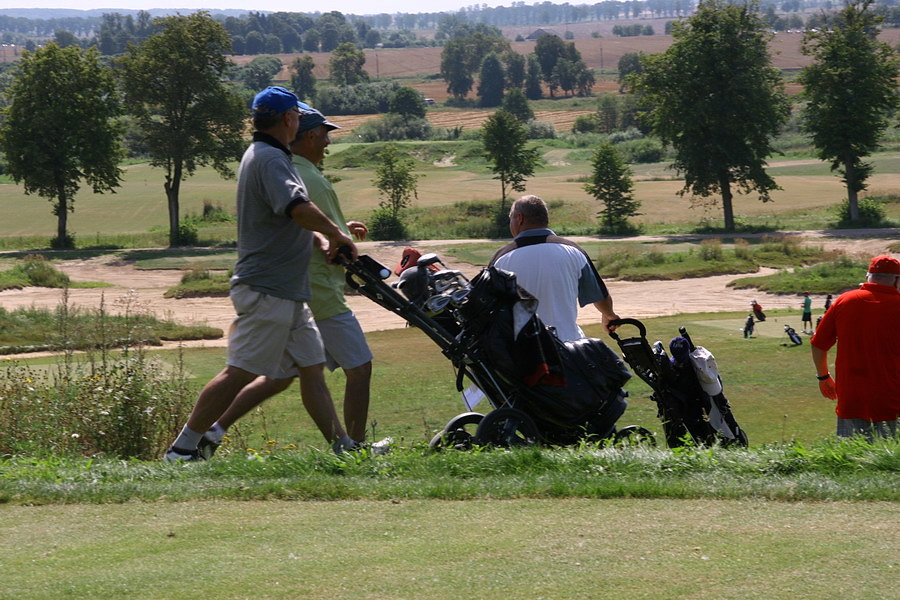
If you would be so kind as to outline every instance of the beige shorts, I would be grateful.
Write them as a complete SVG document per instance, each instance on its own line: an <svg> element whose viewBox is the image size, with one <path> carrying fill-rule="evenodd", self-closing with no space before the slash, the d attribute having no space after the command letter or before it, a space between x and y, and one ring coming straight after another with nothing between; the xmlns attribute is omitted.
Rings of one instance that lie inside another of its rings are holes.
<svg viewBox="0 0 900 600"><path fill-rule="evenodd" d="M238 316L232 323L229 335L227 364L257 375L265 375L272 378L284 378L298 375L297 366L304 367L325 363L325 356L321 338L306 303L283 299L252 290L249 286L240 284L231 289L230 297Z"/></svg>

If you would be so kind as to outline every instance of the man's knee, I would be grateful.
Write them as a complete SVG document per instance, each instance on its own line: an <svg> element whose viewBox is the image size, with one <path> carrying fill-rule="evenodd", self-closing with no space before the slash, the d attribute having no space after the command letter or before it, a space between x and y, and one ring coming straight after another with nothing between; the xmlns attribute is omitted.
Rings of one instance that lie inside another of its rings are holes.
<svg viewBox="0 0 900 600"><path fill-rule="evenodd" d="M349 369L343 369L348 380L356 380L358 381L371 379L372 369L372 362L368 361L362 365Z"/></svg>

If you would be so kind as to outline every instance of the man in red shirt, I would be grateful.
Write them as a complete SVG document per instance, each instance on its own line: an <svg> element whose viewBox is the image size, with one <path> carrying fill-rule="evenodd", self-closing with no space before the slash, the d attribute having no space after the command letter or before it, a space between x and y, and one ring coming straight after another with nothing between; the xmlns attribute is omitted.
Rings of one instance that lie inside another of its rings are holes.
<svg viewBox="0 0 900 600"><path fill-rule="evenodd" d="M888 255L880 255L871 260L865 283L858 289L840 295L825 314L810 343L821 395L837 401L837 435L844 437L861 434L872 440L873 434L887 437L896 435L898 418L900 414L900 261ZM835 363L837 379L832 379L828 369L828 350L839 340Z"/></svg>

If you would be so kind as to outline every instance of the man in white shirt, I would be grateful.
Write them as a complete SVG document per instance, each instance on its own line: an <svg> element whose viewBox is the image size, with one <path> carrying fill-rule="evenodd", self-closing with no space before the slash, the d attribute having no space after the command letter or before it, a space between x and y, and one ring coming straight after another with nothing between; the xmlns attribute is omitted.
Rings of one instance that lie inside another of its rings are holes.
<svg viewBox="0 0 900 600"><path fill-rule="evenodd" d="M608 322L619 318L613 309L612 299L602 279L585 251L574 242L558 236L548 227L549 219L547 207L542 199L534 195L525 195L515 201L510 210L510 231L514 238L511 243L498 250L489 265L515 273L519 285L539 300L537 315L546 325L554 328L561 341L570 341L586 337L576 322L578 307L593 304L602 315L602 322L607 331L613 331L615 327L610 327Z"/></svg>

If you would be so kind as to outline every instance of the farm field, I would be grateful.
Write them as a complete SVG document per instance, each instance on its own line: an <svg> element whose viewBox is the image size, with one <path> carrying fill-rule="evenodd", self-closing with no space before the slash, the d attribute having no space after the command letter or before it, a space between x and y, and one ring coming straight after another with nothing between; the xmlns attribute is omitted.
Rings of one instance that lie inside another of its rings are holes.
<svg viewBox="0 0 900 600"><path fill-rule="evenodd" d="M611 31L613 25L628 25L628 20L576 24L546 28L562 37L566 27L577 36L573 40L587 66L601 75L594 89L595 94L616 91L619 85L601 76L605 73L610 74L616 71L619 59L626 53L642 52L648 54L665 51L672 44L672 36L660 35L669 19L643 19L635 22L652 26L658 34L653 36L613 37ZM366 62L364 67L372 78L399 79L439 102L447 99L446 83L439 79L423 80L424 76L439 74L442 47L426 47L425 48L365 49ZM797 70L809 64L809 58L802 55L800 49L802 33L777 33L770 44L773 66L783 70ZM327 78L330 53L310 53L315 63L314 75L321 80ZM290 81L289 64L300 54L277 54L285 66L277 78L281 81ZM882 39L894 46L900 40L900 29L884 29L881 35ZM511 42L512 50L522 54L533 53L534 42ZM512 40L518 34L528 35L535 27L504 29L505 35ZM231 59L240 66L250 62L255 56L235 56ZM595 30L605 37L590 37Z"/></svg>

